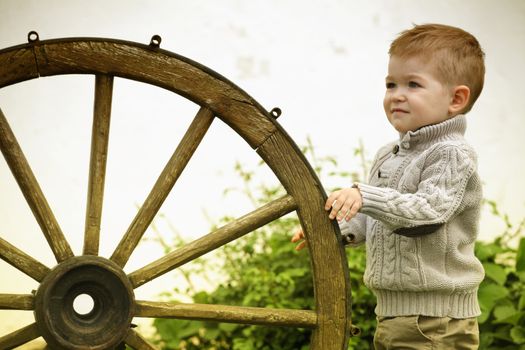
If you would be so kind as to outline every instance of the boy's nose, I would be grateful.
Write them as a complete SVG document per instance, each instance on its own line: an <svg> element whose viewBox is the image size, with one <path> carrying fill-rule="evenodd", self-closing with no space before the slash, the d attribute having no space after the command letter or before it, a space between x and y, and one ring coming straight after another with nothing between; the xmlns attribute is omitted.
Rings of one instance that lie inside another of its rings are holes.
<svg viewBox="0 0 525 350"><path fill-rule="evenodd" d="M403 101L407 98L406 97L404 93L401 89L395 89L397 90L393 92L392 96L392 100L395 101Z"/></svg>

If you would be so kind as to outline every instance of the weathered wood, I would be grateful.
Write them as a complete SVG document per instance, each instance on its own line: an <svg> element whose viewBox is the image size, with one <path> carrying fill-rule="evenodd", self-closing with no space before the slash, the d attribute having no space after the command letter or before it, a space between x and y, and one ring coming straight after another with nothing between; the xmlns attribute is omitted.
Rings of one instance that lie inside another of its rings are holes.
<svg viewBox="0 0 525 350"><path fill-rule="evenodd" d="M326 196L319 181L302 154L289 138L283 130L271 136L257 151L274 172L290 195L294 197L298 205L297 212L308 241L314 277L314 291L316 303L315 309L318 316L318 330L312 333L311 349L336 350L347 349L349 332L352 328L350 313L351 298L347 260L335 220L330 222L327 214L324 210L324 203Z"/></svg>
<svg viewBox="0 0 525 350"><path fill-rule="evenodd" d="M150 343L136 331L132 329L131 328L128 332L124 341L127 345L131 347L135 350L158 350L155 346Z"/></svg>
<svg viewBox="0 0 525 350"><path fill-rule="evenodd" d="M311 350L346 350L349 334L353 329L350 318L350 289L346 259L340 240L337 224L329 221L323 209L326 196L318 179L299 149L274 119L252 98L228 80L207 68L180 56L156 47L114 40L85 38L38 41L0 51L0 87L31 79L35 77L79 73L122 77L162 87L189 99L202 107L201 112L221 118L253 147L278 177L289 195L285 197L297 212L307 238L312 261L316 306L314 311L305 311L311 319L307 324L312 325L315 317L311 346ZM39 187L8 126L4 116L0 114L0 146L58 261L65 264L73 254L65 240ZM125 280L137 287L150 280L264 224L258 214L253 216L254 226L243 217L127 276ZM176 180L170 176L179 176L192 151L180 162L169 163L162 174L112 256L119 269L124 266ZM272 317L280 317L281 310L261 309L246 311L227 307L211 314L209 305L189 312L198 319L218 319L227 322L240 322L243 317L254 319L261 324L276 325ZM167 317L188 315L188 311L174 310L172 306L163 307L156 304L143 307L138 313L146 315L161 311L173 313ZM121 335L138 349L152 349L134 330L128 334L127 327ZM102 201L98 194L91 194L87 210L97 213ZM35 327L21 332L7 336L7 341L23 341ZM85 253L98 251L98 242L85 244ZM287 310L284 319L300 318L296 312L302 310ZM99 236L86 228L85 241L92 241L91 236ZM179 147L191 149L194 141L187 142L183 140ZM112 94L102 93L101 105L105 103ZM91 165L90 172L100 172L103 167ZM107 138L92 148L107 146ZM39 320L39 327L46 323L44 314ZM99 190L103 183L90 180ZM82 333L72 332L72 336L82 337ZM36 272L36 277L40 278L45 274ZM206 127L197 129L205 133ZM102 158L102 151L97 157Z"/></svg>
<svg viewBox="0 0 525 350"><path fill-rule="evenodd" d="M206 108L201 108L186 132L178 146L159 177L153 188L111 257L111 260L118 264L119 266L124 267L133 251L165 200L174 185L203 138L211 124L213 120L214 116L212 111Z"/></svg>
<svg viewBox="0 0 525 350"><path fill-rule="evenodd" d="M61 230L37 181L16 139L3 113L0 108L0 148L24 196L45 236L47 241L53 252L58 262L63 261L74 255Z"/></svg>
<svg viewBox="0 0 525 350"><path fill-rule="evenodd" d="M108 74L131 79L162 87L177 93L202 106L206 106L227 123L255 149L275 130L275 125L264 109L252 98L238 87L217 73L191 60L162 49L152 49L145 45L108 39L77 38L70 39L42 41L34 48L40 76L81 73L94 74Z"/></svg>
<svg viewBox="0 0 525 350"><path fill-rule="evenodd" d="M35 78L39 76L34 55L33 50L31 45L22 45L17 47L3 50L0 50L0 87Z"/></svg>
<svg viewBox="0 0 525 350"><path fill-rule="evenodd" d="M317 328L317 315L315 311L307 310L300 310L267 308L249 307L203 304L179 304L162 302L140 301L136 301L136 317L173 318L180 319L209 321L268 326L277 326L297 328Z"/></svg>
<svg viewBox="0 0 525 350"><path fill-rule="evenodd" d="M97 75L95 81L94 119L93 118L91 149L90 166L88 190L83 254L88 255L98 255L100 234L101 217L102 213L106 167L109 137L113 82L113 77L105 75Z"/></svg>
<svg viewBox="0 0 525 350"><path fill-rule="evenodd" d="M0 294L0 309L5 310L34 310L34 296L30 294Z"/></svg>
<svg viewBox="0 0 525 350"><path fill-rule="evenodd" d="M24 273L35 280L41 282L45 276L49 273L50 269L38 261L1 238L0 239L0 257L5 261L11 265Z"/></svg>
<svg viewBox="0 0 525 350"><path fill-rule="evenodd" d="M33 340L41 336L40 335L36 323L32 324L27 326L9 334L2 337L0 337L0 349L13 349L17 347Z"/></svg>
<svg viewBox="0 0 525 350"><path fill-rule="evenodd" d="M122 342L130 327L134 312L135 300L132 287L125 274L120 267L111 261L100 256L84 255L71 258L55 267L40 285L35 295L34 317L42 336L51 349L111 349ZM90 296L93 301L93 306L89 313L81 314L76 311L73 304L76 297L84 294Z"/></svg>
<svg viewBox="0 0 525 350"><path fill-rule="evenodd" d="M135 288L159 276L201 256L230 242L241 237L246 234L275 220L296 209L297 206L292 196L287 195L279 199L271 202L237 219L198 239L174 251L138 270L128 275L133 287Z"/></svg>

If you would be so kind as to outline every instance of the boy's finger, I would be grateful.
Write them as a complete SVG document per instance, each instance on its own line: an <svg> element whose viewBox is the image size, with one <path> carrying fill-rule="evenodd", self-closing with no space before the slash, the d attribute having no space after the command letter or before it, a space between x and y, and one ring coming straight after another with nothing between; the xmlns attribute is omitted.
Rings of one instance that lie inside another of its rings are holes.
<svg viewBox="0 0 525 350"><path fill-rule="evenodd" d="M307 243L307 241L302 241L302 242L298 244L295 248L296 251L299 251L305 248Z"/></svg>
<svg viewBox="0 0 525 350"><path fill-rule="evenodd" d="M349 203L345 203L336 214L336 218L338 221L342 221L350 212L350 208L352 207L347 204Z"/></svg>
<svg viewBox="0 0 525 350"><path fill-rule="evenodd" d="M291 242L295 243L296 242L301 239L305 237L304 234L305 233L301 230L299 230L299 231L295 233L292 237Z"/></svg>
<svg viewBox="0 0 525 350"><path fill-rule="evenodd" d="M355 201L352 206L348 211L348 212L345 216L346 220L348 221L357 215L362 206L361 202L359 201Z"/></svg>
<svg viewBox="0 0 525 350"><path fill-rule="evenodd" d="M332 209L329 214L329 218L331 219L335 219L337 216L340 210L340 208L336 205L338 204L334 204L332 207Z"/></svg>
<svg viewBox="0 0 525 350"><path fill-rule="evenodd" d="M330 195L327 199L325 203L325 210L327 210L328 211L334 204L337 200L335 199L337 198L339 194L338 192L335 192L331 194Z"/></svg>

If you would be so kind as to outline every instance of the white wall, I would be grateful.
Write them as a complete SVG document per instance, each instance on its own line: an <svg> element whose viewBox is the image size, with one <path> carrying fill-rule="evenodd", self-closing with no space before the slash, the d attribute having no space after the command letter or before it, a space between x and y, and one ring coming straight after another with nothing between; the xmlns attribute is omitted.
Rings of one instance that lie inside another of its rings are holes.
<svg viewBox="0 0 525 350"><path fill-rule="evenodd" d="M337 156L343 169L356 168L352 150L361 138L371 157L377 148L397 135L387 123L382 107L388 45L397 33L415 23L438 22L462 27L476 36L485 49L487 71L485 88L477 104L470 114L467 137L479 152L480 173L485 183L485 197L497 201L514 222L522 217L525 199L524 170L525 101L521 86L525 79L525 2L520 0L376 1L242 1L238 0L162 1L57 1L0 0L0 48L24 43L29 30L37 30L41 40L64 37L106 37L148 43L154 33L162 36L162 47L204 64L235 82L268 109L278 106L283 110L280 122L298 144L304 144L307 136L312 138L318 154ZM8 118L67 237L77 253L81 249L86 190L93 88L93 77L68 76L38 79L0 90L0 107ZM165 91L140 84L116 80L101 254L110 254L171 153L195 111L194 105ZM216 219L229 210L243 212L250 207L240 199L229 202L222 198L222 189L237 184L231 170L235 161L254 162L256 158L250 148L226 127L215 122L211 130L162 210L185 237L194 237L207 232L206 214ZM54 264L51 254L4 161L0 161L0 235L50 266ZM0 261L0 293L27 293L38 285L6 264ZM31 321L31 314L0 311L0 335ZM141 266L162 252L151 242L138 250L130 262L130 268ZM488 239L502 227L487 216L483 220L482 239ZM137 292L151 297L173 280L168 279ZM136 142L139 137L147 138L148 142Z"/></svg>

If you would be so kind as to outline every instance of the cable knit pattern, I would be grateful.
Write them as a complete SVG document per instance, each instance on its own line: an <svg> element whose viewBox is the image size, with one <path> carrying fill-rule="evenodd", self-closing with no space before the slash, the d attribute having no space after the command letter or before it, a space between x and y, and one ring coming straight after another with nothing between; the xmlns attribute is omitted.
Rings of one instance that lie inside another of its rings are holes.
<svg viewBox="0 0 525 350"><path fill-rule="evenodd" d="M452 214L456 212L462 199L464 190L467 182L475 171L475 163L468 150L464 150L462 146L449 143L433 147L423 152L424 159L418 158L413 160L413 165L407 168L400 180L401 188L410 186L412 182L419 181L416 193L402 193L398 189L382 188L360 184L360 188L364 204L362 212L375 217L380 220L391 229L437 223L443 223L449 220ZM418 175L417 179L413 175Z"/></svg>
<svg viewBox="0 0 525 350"><path fill-rule="evenodd" d="M354 245L367 241L367 265L364 278L367 286L373 290L378 299L376 314L382 316L423 315L441 317L465 318L478 316L480 312L477 300L477 289L484 276L482 265L474 255L474 245L477 235L482 194L480 181L476 171L477 163L476 154L463 138L466 127L466 116L460 115L439 124L424 127L416 131L400 135L400 141L383 147L379 152L373 164L368 184L358 184L364 201L359 215L351 221L340 224L342 234Z"/></svg>

